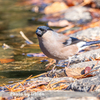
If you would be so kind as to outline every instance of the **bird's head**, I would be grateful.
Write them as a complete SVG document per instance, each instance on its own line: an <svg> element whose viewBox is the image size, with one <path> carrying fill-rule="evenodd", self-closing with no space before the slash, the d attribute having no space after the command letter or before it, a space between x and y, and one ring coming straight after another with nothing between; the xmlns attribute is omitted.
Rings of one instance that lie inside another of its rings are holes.
<svg viewBox="0 0 100 100"><path fill-rule="evenodd" d="M46 26L39 26L36 31L37 36L42 37L42 35L46 33L48 30L52 30L52 29Z"/></svg>

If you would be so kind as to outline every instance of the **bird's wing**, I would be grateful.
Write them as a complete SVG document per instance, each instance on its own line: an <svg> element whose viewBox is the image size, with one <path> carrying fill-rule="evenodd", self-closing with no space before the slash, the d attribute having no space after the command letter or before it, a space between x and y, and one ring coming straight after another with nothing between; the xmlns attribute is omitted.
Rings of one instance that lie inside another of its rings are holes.
<svg viewBox="0 0 100 100"><path fill-rule="evenodd" d="M65 46L68 46L73 44L77 44L79 42L84 41L73 37L66 36L62 34L59 34L55 32L53 32L55 36L55 39L59 42L57 43L62 43L64 47Z"/></svg>
<svg viewBox="0 0 100 100"><path fill-rule="evenodd" d="M66 46L78 43L78 42L83 41L73 37L69 37L69 39L67 39L62 43Z"/></svg>

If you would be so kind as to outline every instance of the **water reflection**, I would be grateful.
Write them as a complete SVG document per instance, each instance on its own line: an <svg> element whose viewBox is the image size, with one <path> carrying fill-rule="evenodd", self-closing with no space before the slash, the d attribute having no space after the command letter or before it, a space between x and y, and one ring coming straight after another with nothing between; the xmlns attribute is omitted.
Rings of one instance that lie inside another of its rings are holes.
<svg viewBox="0 0 100 100"><path fill-rule="evenodd" d="M44 68L45 63L40 63L40 60L45 58L29 57L28 58L25 54L23 57L22 53L36 53L41 52L40 48L36 45L27 45L23 48L20 48L21 45L25 43L25 41L19 33L21 31L23 31L28 38L36 44L38 44L36 34L35 36L35 31L37 27L44 24L45 23L40 23L36 21L33 21L29 20L33 17L38 18L42 15L40 14L31 12L31 7L32 9L33 5L26 5L28 6L20 5L16 5L21 2L19 1L21 0L1 0L0 3L0 59L4 61L3 63L0 63L0 84L4 83L8 83L7 84L13 81L13 82L21 80L28 77L28 76L32 75L36 75L45 71ZM3 43L4 43L10 46L11 47L5 50L2 47ZM11 60L12 58L12 62ZM10 62L7 62L8 61Z"/></svg>

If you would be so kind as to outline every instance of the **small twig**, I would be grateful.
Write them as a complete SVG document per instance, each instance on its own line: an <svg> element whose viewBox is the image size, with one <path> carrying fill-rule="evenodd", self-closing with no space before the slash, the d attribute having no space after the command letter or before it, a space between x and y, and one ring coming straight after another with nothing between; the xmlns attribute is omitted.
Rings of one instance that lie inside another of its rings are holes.
<svg viewBox="0 0 100 100"><path fill-rule="evenodd" d="M52 86L56 84L66 82L66 80L63 80L56 82L50 85Z"/></svg>
<svg viewBox="0 0 100 100"><path fill-rule="evenodd" d="M55 61L54 59L50 59L50 61L47 65L46 63L46 69L45 67L46 70L52 65L56 62Z"/></svg>
<svg viewBox="0 0 100 100"><path fill-rule="evenodd" d="M26 89L19 88L14 89L12 92L21 92L25 90Z"/></svg>
<svg viewBox="0 0 100 100"><path fill-rule="evenodd" d="M50 83L54 80L55 76L51 79L51 80L47 86L47 87L51 87Z"/></svg>
<svg viewBox="0 0 100 100"><path fill-rule="evenodd" d="M28 39L22 31L20 31L21 36L27 41L30 43L28 44L35 44L30 40Z"/></svg>
<svg viewBox="0 0 100 100"><path fill-rule="evenodd" d="M92 57L90 58L94 61L97 61Z"/></svg>
<svg viewBox="0 0 100 100"><path fill-rule="evenodd" d="M94 89L96 90L100 88L100 85L99 85Z"/></svg>
<svg viewBox="0 0 100 100"><path fill-rule="evenodd" d="M91 61L86 57L84 58L88 61Z"/></svg>
<svg viewBox="0 0 100 100"><path fill-rule="evenodd" d="M19 84L19 83L23 84L24 82L32 77L32 75L29 76L29 77L21 82L18 83L13 86L12 89L16 88Z"/></svg>
<svg viewBox="0 0 100 100"><path fill-rule="evenodd" d="M26 90L30 90L30 89L38 87L42 85L47 85L49 83L47 82L42 82L40 83L34 84L26 88Z"/></svg>
<svg viewBox="0 0 100 100"><path fill-rule="evenodd" d="M94 90L95 85L92 85L89 91L90 92Z"/></svg>
<svg viewBox="0 0 100 100"><path fill-rule="evenodd" d="M3 46L2 46L4 50L8 49L21 51L20 49L10 47L10 46L4 43L3 42Z"/></svg>
<svg viewBox="0 0 100 100"><path fill-rule="evenodd" d="M23 44L19 47L22 48L27 44Z"/></svg>
<svg viewBox="0 0 100 100"><path fill-rule="evenodd" d="M24 90L25 88L20 82L19 84Z"/></svg>
<svg viewBox="0 0 100 100"><path fill-rule="evenodd" d="M97 62L93 68L95 68L97 66L98 62L97 60Z"/></svg>
<svg viewBox="0 0 100 100"><path fill-rule="evenodd" d="M10 46L6 45L8 44L3 43L3 46L2 46L4 50L10 48Z"/></svg>
<svg viewBox="0 0 100 100"><path fill-rule="evenodd" d="M46 72L32 77L30 79L38 77L42 75L44 75L48 73Z"/></svg>

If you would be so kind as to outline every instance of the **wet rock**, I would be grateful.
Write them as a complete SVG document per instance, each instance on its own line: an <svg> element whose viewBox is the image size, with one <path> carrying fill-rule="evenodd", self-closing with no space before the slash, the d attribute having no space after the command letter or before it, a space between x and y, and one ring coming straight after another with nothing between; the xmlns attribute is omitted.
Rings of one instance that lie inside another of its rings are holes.
<svg viewBox="0 0 100 100"><path fill-rule="evenodd" d="M88 60L92 61L94 59L99 59L100 55L100 49L95 49L97 50L93 50L82 53L78 55L76 55L71 58L71 62L69 63L73 64L81 62L84 62ZM59 62L57 66L65 67L67 65L68 61L69 60L63 60L59 61ZM92 58L93 58L93 59L92 60Z"/></svg>
<svg viewBox="0 0 100 100"><path fill-rule="evenodd" d="M93 28L88 28L88 29L77 32L69 36L75 37L81 39L92 39L92 40L97 38L95 37L100 37L100 27L95 27Z"/></svg>
<svg viewBox="0 0 100 100"><path fill-rule="evenodd" d="M12 96L8 93L3 91L0 91L0 99L3 100L8 99L6 100L10 100L14 97L10 97Z"/></svg>
<svg viewBox="0 0 100 100"><path fill-rule="evenodd" d="M84 71L86 67L90 67L92 69L90 70L95 72L92 72L91 71L90 75L98 75L100 72L100 63L99 61L97 65L97 61L89 61L87 62L83 62L76 64L71 65L67 68L74 70L77 69L75 70L79 70L80 68L81 72L79 74L81 73L82 74L86 73ZM58 77L65 77L68 75L65 73L65 69L59 69L61 70L56 70L55 72ZM74 71L71 72L74 73ZM51 76L54 74L50 75ZM96 65L96 66L95 67L95 65ZM95 70L96 71L94 71L94 70Z"/></svg>
<svg viewBox="0 0 100 100"><path fill-rule="evenodd" d="M71 65L69 68L71 68L73 71L73 68L77 68L75 69L80 68L86 69L84 68L88 66L91 67L92 70L90 71L96 70L93 72L89 73L89 75L96 75L96 76L84 78L75 80L74 82L70 83L70 84L67 89L69 90L70 89L75 91L88 92L94 90L98 92L99 91L100 93L100 89L96 89L100 84L100 79L99 81L100 77L100 63L99 61L97 65L96 66L97 61L87 61L89 62L84 62L76 64ZM61 75L61 73L64 73L64 70L58 70L55 72L57 75ZM85 70L82 70L82 73L85 73L83 71ZM67 75L66 76L67 78Z"/></svg>
<svg viewBox="0 0 100 100"><path fill-rule="evenodd" d="M29 95L23 100L52 100L50 99L55 100L63 100L61 99L68 100L78 100L76 99L81 100L98 100L97 97L98 92L99 93L96 89L96 87L100 85L100 73L99 71L98 75L94 76L95 77L91 77L80 79L78 80L71 77L66 77L68 76L64 77L65 76L61 77L54 78L50 77L46 77L42 75L41 77L33 78L29 80L28 80L25 82L29 84L36 82L49 83L50 81L50 84L57 83L53 86L55 87L62 83L69 87L67 87L63 90L58 90L54 91L54 90L35 92L28 93L28 91L26 94L26 91L20 92L7 92L3 91L3 95L2 93L1 97L5 98L4 94L6 93L10 94L10 96L8 95L7 99L8 98L12 98L13 95L15 98L16 94L17 96L22 94ZM89 67L90 66L91 66L96 63L96 61L92 62L85 62L77 64L72 65L71 68L76 67L76 68L79 67L84 67L87 63ZM64 73L64 69L59 69L61 70L56 70L56 74ZM96 95L95 91L94 93L88 93L85 91L90 91L92 86L93 86L92 90L93 88L97 93ZM71 90L78 91L82 91L80 92L66 91L70 89ZM100 68L100 61L97 66L94 68ZM61 81L60 82L60 83L57 82Z"/></svg>
<svg viewBox="0 0 100 100"><path fill-rule="evenodd" d="M59 78L61 77L57 78L54 78L53 81L51 81L50 85L51 84L52 84L59 81L65 80L66 81L66 85L68 85L74 81L75 80L71 77L65 77ZM39 81L50 82L50 80L52 80L52 77L37 77L39 78L34 78L29 81ZM59 71L60 73L60 70ZM62 70L62 72L63 72L63 71Z"/></svg>
<svg viewBox="0 0 100 100"><path fill-rule="evenodd" d="M100 85L100 74L97 75L97 76L86 78L78 80L77 80L73 83L69 85L68 89L71 89L77 91L82 91L86 92L90 91L92 86L93 86L93 89L91 90L95 90L95 86L96 87Z"/></svg>
<svg viewBox="0 0 100 100"><path fill-rule="evenodd" d="M46 6L47 8L48 4L44 3L40 3L42 4L39 6L37 6L33 7L31 11L33 12L37 12L35 13L39 12L43 13ZM35 5L36 5L36 4L35 3Z"/></svg>
<svg viewBox="0 0 100 100"><path fill-rule="evenodd" d="M43 91L45 92L40 92L40 93L45 95L41 96L35 97L37 96L27 98L24 100L97 100L97 97L90 93L81 92L83 93L79 92L77 92L69 91L71 92L67 91ZM38 92L37 93L38 95Z"/></svg>
<svg viewBox="0 0 100 100"><path fill-rule="evenodd" d="M67 21L75 22L79 23L79 24L90 21L92 18L89 12L86 10L89 10L85 7L77 6L79 7L71 7L66 11L64 15L65 19L69 20Z"/></svg>
<svg viewBox="0 0 100 100"><path fill-rule="evenodd" d="M100 8L100 0L94 0L95 4L96 2L96 7Z"/></svg>
<svg viewBox="0 0 100 100"><path fill-rule="evenodd" d="M23 100L63 100L61 99L66 100L70 100L68 99L73 100L98 100L95 94L94 96L94 93L79 92L69 91L64 91L60 90L56 91L52 90L53 91L47 91L37 92L33 93L35 92L29 93L25 93L27 94L23 93L24 96L25 95L27 95L25 99ZM18 92L10 92L8 93L4 92L0 92L1 95L0 95L2 99L6 99L9 100L13 99L13 95L15 97L14 95L19 95L17 94L21 95L22 93Z"/></svg>

